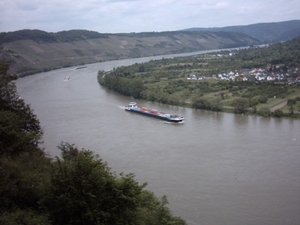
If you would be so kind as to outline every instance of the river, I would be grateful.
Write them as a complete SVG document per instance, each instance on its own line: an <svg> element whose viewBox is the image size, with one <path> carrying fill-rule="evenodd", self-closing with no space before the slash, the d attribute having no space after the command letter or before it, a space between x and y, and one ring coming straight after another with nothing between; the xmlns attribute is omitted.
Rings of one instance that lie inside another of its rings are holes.
<svg viewBox="0 0 300 225"><path fill-rule="evenodd" d="M97 70L110 70L114 67L161 58L161 56L136 59L131 59L91 64L82 69L67 68L29 76L16 81L18 92L25 101L30 104L39 119L44 130L43 145L46 152L53 156L61 154L56 147L62 141L73 143L79 148L89 149L99 154L115 172L134 173L139 183L148 182L147 188L158 196L167 195L170 208L174 215L182 217L190 225L298 225L300 221L300 120L268 118L212 112L172 106L138 100L134 100L141 106L183 115L186 119L185 124L172 124L124 111L124 106L133 99L116 94L100 86L97 82ZM65 76L70 76L69 81L64 81Z"/></svg>

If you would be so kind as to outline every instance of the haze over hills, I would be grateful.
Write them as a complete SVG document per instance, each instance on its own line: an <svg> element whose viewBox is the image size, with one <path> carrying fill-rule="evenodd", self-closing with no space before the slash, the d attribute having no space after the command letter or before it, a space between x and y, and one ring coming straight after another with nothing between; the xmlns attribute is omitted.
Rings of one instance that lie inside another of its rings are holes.
<svg viewBox="0 0 300 225"><path fill-rule="evenodd" d="M201 28L188 28L183 31L211 31L209 32L218 31L234 32L243 33L253 37L257 39L263 43L273 43L290 40L300 35L300 20L292 20L288 21L269 23L260 23L242 26L231 26L223 27Z"/></svg>
<svg viewBox="0 0 300 225"><path fill-rule="evenodd" d="M104 34L93 31L81 30L74 30L51 33L39 30L23 30L11 32L0 33L0 60L11 61L10 73L16 73L22 76L64 67L69 67L104 61L131 58L198 51L248 46L289 39L286 37L294 37L300 30L300 20L276 23L258 24L220 28L194 28L183 31L134 33Z"/></svg>

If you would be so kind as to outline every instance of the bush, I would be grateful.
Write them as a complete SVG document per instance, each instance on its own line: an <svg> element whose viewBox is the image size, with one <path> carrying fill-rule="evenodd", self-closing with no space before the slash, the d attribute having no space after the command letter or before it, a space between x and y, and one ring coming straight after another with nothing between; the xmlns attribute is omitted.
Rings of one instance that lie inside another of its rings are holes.
<svg viewBox="0 0 300 225"><path fill-rule="evenodd" d="M279 109L278 109L274 111L273 115L274 117L281 118L283 115L283 111Z"/></svg>
<svg viewBox="0 0 300 225"><path fill-rule="evenodd" d="M261 107L258 111L258 115L265 117L270 117L271 113L269 108L267 107Z"/></svg>
<svg viewBox="0 0 300 225"><path fill-rule="evenodd" d="M245 98L238 98L233 100L232 105L234 108L234 112L238 114L242 114L247 112L248 110L249 104L249 100Z"/></svg>
<svg viewBox="0 0 300 225"><path fill-rule="evenodd" d="M265 95L262 95L257 99L259 103L267 103L268 99L269 98Z"/></svg>
<svg viewBox="0 0 300 225"><path fill-rule="evenodd" d="M295 99L288 99L287 104L288 105L290 106L296 104L297 100Z"/></svg>

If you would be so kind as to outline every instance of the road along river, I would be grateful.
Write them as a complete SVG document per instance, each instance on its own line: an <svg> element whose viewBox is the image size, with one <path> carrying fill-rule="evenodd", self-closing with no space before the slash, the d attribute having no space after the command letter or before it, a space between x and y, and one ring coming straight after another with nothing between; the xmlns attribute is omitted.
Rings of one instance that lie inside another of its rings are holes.
<svg viewBox="0 0 300 225"><path fill-rule="evenodd" d="M147 61L158 57L132 59L91 64L82 69L69 68L38 74L20 79L16 81L19 93L34 110L40 120L44 130L44 149L52 156L59 155L59 151L56 147L62 141L73 143L80 148L89 149L99 154L115 172L134 173L139 182L148 182L148 188L158 196L167 195L169 200L169 207L175 215L180 216L190 224L213 225L283 225L299 225L300 218L300 120L294 120L256 117L204 111L165 105L139 100L135 101L140 105L166 112L180 114L186 118L185 124L172 124L124 111L124 106L133 99L109 91L97 84L97 70L110 70L118 66ZM69 81L64 81L65 76L70 76Z"/></svg>

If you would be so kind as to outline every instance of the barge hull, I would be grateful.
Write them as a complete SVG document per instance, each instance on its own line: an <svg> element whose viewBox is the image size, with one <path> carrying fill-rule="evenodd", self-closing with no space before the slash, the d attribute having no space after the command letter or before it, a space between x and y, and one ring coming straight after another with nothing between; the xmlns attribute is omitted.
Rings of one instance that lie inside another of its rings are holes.
<svg viewBox="0 0 300 225"><path fill-rule="evenodd" d="M142 115L158 119L163 120L169 122L177 123L182 122L183 122L182 118L181 120L173 120L169 118L165 117L155 114L153 114L141 111L130 110L126 110L128 111L136 113Z"/></svg>

